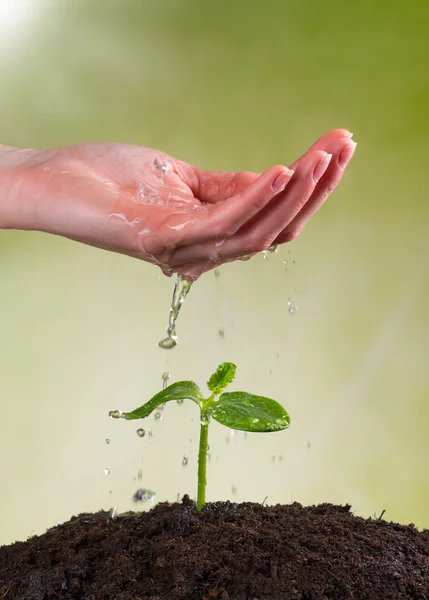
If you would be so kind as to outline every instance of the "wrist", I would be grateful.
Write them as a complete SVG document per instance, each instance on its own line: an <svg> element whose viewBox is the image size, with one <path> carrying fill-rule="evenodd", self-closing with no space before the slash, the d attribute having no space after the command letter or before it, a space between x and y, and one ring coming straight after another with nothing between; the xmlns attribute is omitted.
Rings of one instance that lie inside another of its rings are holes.
<svg viewBox="0 0 429 600"><path fill-rule="evenodd" d="M35 190L31 183L34 159L39 151L8 147L5 151L0 145L0 229L34 229L33 216L33 209L34 205L33 198Z"/></svg>

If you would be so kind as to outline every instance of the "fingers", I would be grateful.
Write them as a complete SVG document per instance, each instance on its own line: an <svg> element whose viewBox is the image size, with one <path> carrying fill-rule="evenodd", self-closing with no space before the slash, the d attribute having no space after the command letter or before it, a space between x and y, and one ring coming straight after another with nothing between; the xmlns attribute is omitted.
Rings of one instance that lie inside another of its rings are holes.
<svg viewBox="0 0 429 600"><path fill-rule="evenodd" d="M340 128L341 129L336 129L329 132L320 137L308 150L306 153L307 154L315 150L323 150L331 154L329 147L339 139L345 139L343 138L351 139L352 135L348 130ZM303 157L301 157L294 162L290 167L291 169L296 170L297 165Z"/></svg>
<svg viewBox="0 0 429 600"><path fill-rule="evenodd" d="M239 220L238 210L240 206L240 202L236 200L227 201L219 206L219 214L224 207L229 211L228 215L223 214L223 221L229 229L224 231L229 235L220 236L217 240L209 240L196 246L187 246L177 250L172 258L172 264L175 266L198 261L210 260L214 263L224 262L231 259L258 252L267 248L295 217L311 196L318 181L328 167L331 157L326 152L318 150L313 152L300 161L297 171L281 193L273 194L263 181L268 172L261 176L249 189L253 187L252 201L246 200L247 209L245 213L246 219L237 227ZM283 171L283 178L291 177Z"/></svg>
<svg viewBox="0 0 429 600"><path fill-rule="evenodd" d="M344 173L345 168L352 158L356 148L356 143L349 138L344 138L333 142L326 148L332 155L332 159L326 172L317 185L309 201L305 204L297 215L283 230L273 242L277 244L291 241L297 237L311 217L318 211L332 192L337 186L341 180Z"/></svg>
<svg viewBox="0 0 429 600"><path fill-rule="evenodd" d="M260 211L278 194L286 187L294 173L286 167L282 166L276 166L268 169L246 188L223 202L218 203L212 206L206 206L206 210L195 211L195 214L190 216L188 221L184 223L183 215L173 217L166 225L170 230L171 243L174 247L183 246L189 246L193 244L202 244L215 241L219 242L230 237L248 221Z"/></svg>
<svg viewBox="0 0 429 600"><path fill-rule="evenodd" d="M237 234L225 242L224 246L220 250L220 257L240 256L244 254L250 254L264 250L270 246L303 208L311 197L318 182L326 171L330 163L331 155L321 150L315 150L302 159L290 183L284 190L250 221L245 224Z"/></svg>

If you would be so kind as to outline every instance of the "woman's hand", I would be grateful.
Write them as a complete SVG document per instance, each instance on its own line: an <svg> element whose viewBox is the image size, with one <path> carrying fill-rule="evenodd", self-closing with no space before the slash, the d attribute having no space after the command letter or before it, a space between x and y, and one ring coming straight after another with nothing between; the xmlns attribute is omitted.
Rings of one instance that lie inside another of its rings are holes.
<svg viewBox="0 0 429 600"><path fill-rule="evenodd" d="M23 150L0 146L0 186L3 191L0 207L0 223L3 227L38 230L60 235L98 247L130 255L158 265L168 275L177 272L193 279L220 264L259 252L271 246L295 239L309 219L320 207L339 182L356 146L348 131L340 129L326 134L289 168L285 166L273 166L260 175L249 172L230 173L205 171L158 151L143 147L113 143L91 144L49 151Z"/></svg>

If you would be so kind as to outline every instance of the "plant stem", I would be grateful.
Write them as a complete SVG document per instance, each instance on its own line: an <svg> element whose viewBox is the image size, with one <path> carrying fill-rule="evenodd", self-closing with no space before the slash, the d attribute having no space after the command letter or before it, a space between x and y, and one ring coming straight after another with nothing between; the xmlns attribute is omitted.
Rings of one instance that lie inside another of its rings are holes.
<svg viewBox="0 0 429 600"><path fill-rule="evenodd" d="M198 460L198 484L197 505L197 509L199 510L205 505L206 485L206 470L207 462L208 440L209 416L203 411L201 412L200 427L200 436Z"/></svg>

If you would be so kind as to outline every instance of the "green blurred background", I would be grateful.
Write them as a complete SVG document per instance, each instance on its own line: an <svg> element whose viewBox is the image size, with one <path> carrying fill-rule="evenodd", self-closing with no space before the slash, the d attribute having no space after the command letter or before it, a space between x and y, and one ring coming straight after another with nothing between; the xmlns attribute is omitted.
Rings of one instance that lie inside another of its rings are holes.
<svg viewBox="0 0 429 600"><path fill-rule="evenodd" d="M295 243L282 247L276 255L221 267L219 279L209 272L196 283L184 305L179 324L180 347L169 353L156 346L165 331L173 283L150 265L43 234L2 231L0 238L1 322L0 421L0 544L24 539L80 512L115 506L121 511L132 509L131 497L139 485L153 489L159 501L195 493L198 416L193 405L167 405L162 421L142 423L154 436L139 439L133 423L108 420L109 409L133 409L160 389L162 371L171 371L171 382L190 377L202 384L220 361L231 360L238 364L237 388L274 397L287 406L293 420L289 431L265 436L230 432L216 423L212 424L208 498L275 502L350 503L357 514L374 517L386 509L385 518L429 528L428 426L429 408L429 262L428 209L429 5L427 1L363 0L359 2L281 1L211 2L192 0L0 0L0 142L12 145L43 148L100 140L130 142L154 147L206 168L260 171L273 164L291 162L321 134L337 126L351 129L359 147L344 182ZM288 297L300 308L295 314L288 313Z"/></svg>

